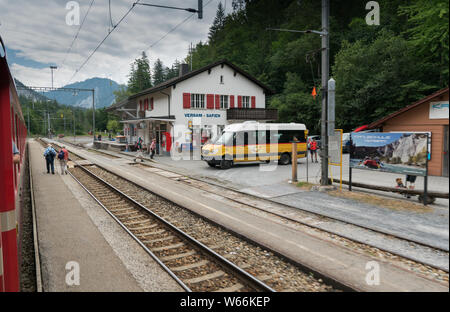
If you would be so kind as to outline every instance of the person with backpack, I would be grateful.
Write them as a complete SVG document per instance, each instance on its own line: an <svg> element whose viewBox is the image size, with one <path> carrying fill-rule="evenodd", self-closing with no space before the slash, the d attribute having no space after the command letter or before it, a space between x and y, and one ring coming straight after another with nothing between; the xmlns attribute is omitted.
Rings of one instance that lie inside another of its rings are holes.
<svg viewBox="0 0 450 312"><path fill-rule="evenodd" d="M62 176L65 172L67 175L67 170L68 152L64 145L62 147L58 153L58 155L57 155L60 165L61 170L61 174Z"/></svg>
<svg viewBox="0 0 450 312"><path fill-rule="evenodd" d="M47 174L51 173L50 172L50 167L51 169L52 174L54 174L54 159L57 154L53 147L50 145L49 143L43 154L46 161Z"/></svg>

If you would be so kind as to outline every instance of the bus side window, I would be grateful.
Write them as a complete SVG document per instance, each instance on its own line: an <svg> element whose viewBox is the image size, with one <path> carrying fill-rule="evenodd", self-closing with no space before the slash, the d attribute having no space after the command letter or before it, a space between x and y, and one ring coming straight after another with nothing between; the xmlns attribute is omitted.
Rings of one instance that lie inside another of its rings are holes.
<svg viewBox="0 0 450 312"><path fill-rule="evenodd" d="M257 144L268 144L268 139L267 141L268 135L268 131L262 130L261 130L257 132Z"/></svg>
<svg viewBox="0 0 450 312"><path fill-rule="evenodd" d="M280 136L279 137L278 143L289 143L292 138L292 134L290 132L292 131L282 130L280 131L279 132Z"/></svg>
<svg viewBox="0 0 450 312"><path fill-rule="evenodd" d="M246 132L237 132L235 136L234 145L236 146L243 145L247 145L248 143L248 133Z"/></svg>

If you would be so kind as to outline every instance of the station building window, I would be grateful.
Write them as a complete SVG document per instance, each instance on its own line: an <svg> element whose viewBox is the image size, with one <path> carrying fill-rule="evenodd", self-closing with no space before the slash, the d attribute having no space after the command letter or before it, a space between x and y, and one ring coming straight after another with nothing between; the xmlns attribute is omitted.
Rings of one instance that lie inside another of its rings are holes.
<svg viewBox="0 0 450 312"><path fill-rule="evenodd" d="M191 94L191 108L204 109L205 107L205 94Z"/></svg>
<svg viewBox="0 0 450 312"><path fill-rule="evenodd" d="M242 96L242 107L245 108L250 108L250 96Z"/></svg>
<svg viewBox="0 0 450 312"><path fill-rule="evenodd" d="M228 95L221 95L220 98L220 108L223 109L228 109Z"/></svg>

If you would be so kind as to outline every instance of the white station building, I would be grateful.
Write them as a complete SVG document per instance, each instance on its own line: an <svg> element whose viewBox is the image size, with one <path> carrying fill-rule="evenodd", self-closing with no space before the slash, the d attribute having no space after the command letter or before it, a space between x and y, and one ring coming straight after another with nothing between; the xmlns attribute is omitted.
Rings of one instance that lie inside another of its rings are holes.
<svg viewBox="0 0 450 312"><path fill-rule="evenodd" d="M220 135L225 126L233 123L251 120L263 122L277 120L277 109L266 109L266 95L273 93L268 87L227 60L222 60L189 73L187 64L181 64L179 76L163 83L133 95L125 100L108 107L107 111L115 112L121 116L121 121L128 144L134 144L140 136L147 146L154 137L157 142L157 155L168 155L173 148L182 149L197 148L206 141ZM201 142L193 142L193 137L201 137ZM200 136L193 136L194 131L199 131Z"/></svg>

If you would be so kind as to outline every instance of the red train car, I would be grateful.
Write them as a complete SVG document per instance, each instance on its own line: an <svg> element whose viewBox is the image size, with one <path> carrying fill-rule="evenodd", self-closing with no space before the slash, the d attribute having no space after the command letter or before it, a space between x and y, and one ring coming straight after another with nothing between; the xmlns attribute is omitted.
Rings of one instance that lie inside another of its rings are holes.
<svg viewBox="0 0 450 312"><path fill-rule="evenodd" d="M26 141L27 131L16 89L6 58L6 50L0 36L0 152L0 198L1 202L0 207L0 292L8 291L9 292L19 291L19 267L18 244L18 221L20 217L20 193L23 177L26 173L24 169L26 148ZM20 156L14 161L14 152L19 152Z"/></svg>

